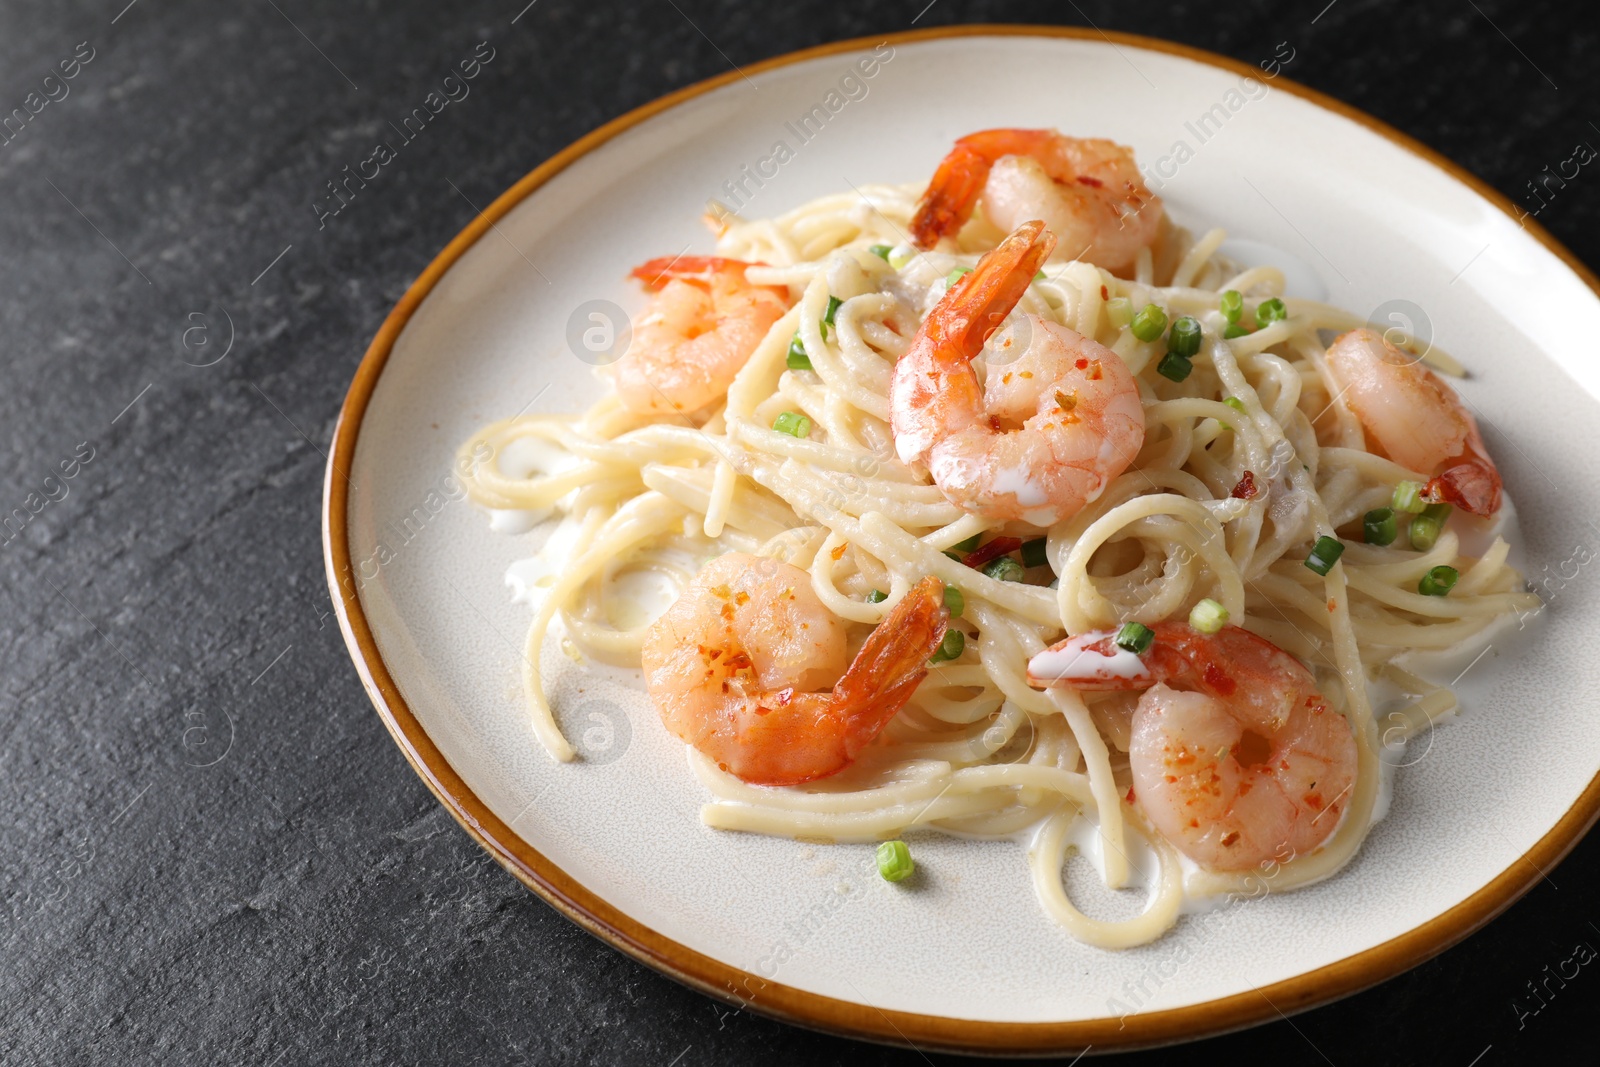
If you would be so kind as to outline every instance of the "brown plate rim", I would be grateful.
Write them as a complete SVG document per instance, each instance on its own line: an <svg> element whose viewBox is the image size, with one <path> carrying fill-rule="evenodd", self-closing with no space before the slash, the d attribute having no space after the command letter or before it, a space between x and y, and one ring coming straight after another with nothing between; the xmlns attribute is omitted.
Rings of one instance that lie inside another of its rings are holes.
<svg viewBox="0 0 1600 1067"><path fill-rule="evenodd" d="M1179 56L1240 75L1255 75L1256 67L1196 48L1138 35L1054 26L977 24L907 31L835 42L767 59L670 93L614 119L575 142L523 177L460 232L421 273L382 324L357 369L336 424L324 489L323 530L325 567L337 617L356 668L383 722L416 772L469 834L517 878L572 921L644 964L711 996L787 1022L870 1041L969 1053L1060 1054L1151 1046L1213 1035L1310 1008L1374 985L1448 949L1511 905L1569 851L1600 815L1600 772L1552 829L1487 885L1445 912L1378 946L1260 989L1174 1009L1110 1018L1069 1022L1006 1023L903 1012L832 998L760 978L675 942L614 908L528 844L489 809L450 765L411 711L382 658L352 580L348 522L348 476L364 414L395 342L419 305L447 271L492 225L558 173L595 148L657 114L745 76L832 54L946 38L1011 36L1095 40ZM1280 76L1274 86L1364 126L1451 175L1524 227L1600 297L1600 282L1576 257L1496 190L1427 146L1346 104Z"/></svg>

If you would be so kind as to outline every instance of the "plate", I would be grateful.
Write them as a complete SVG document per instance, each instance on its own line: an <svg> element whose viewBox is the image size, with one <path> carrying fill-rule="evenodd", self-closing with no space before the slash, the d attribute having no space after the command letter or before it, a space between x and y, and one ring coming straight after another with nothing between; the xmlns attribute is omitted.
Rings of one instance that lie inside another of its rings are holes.
<svg viewBox="0 0 1600 1067"><path fill-rule="evenodd" d="M1591 357L1600 311L1594 276L1484 184L1397 132L1287 80L1295 59L1281 50L1254 67L1156 40L1057 29L976 26L846 42L774 59L683 90L611 122L543 164L497 200L439 255L390 314L362 361L338 421L326 484L324 533L329 581L350 651L381 717L418 773L471 834L522 881L574 921L648 965L741 1007L861 1038L967 1051L1070 1052L1186 1039L1284 1015L1376 983L1447 948L1510 904L1567 852L1600 812L1600 733L1589 726L1597 685L1585 643L1600 627L1593 578L1600 486L1573 445L1600 422L1600 365ZM711 831L698 822L701 790L627 671L566 671L551 693L584 760L558 766L537 746L524 711L517 676L529 611L509 599L503 572L534 547L527 537L497 533L461 496L452 454L478 425L522 411L579 411L599 389L581 335L598 300L630 309L643 299L624 273L649 257L712 247L698 216L710 196L759 217L865 182L923 181L957 135L996 126L1051 126L1132 144L1179 223L1224 226L1246 246L1278 250L1335 304L1429 335L1473 371L1463 385L1521 513L1524 563L1549 606L1506 627L1460 682L1464 714L1409 748L1387 817L1340 875L1305 890L1188 916L1163 941L1117 954L1075 943L1034 902L1020 843L918 837L918 862L931 877L912 893L876 878L867 846L822 846Z"/></svg>

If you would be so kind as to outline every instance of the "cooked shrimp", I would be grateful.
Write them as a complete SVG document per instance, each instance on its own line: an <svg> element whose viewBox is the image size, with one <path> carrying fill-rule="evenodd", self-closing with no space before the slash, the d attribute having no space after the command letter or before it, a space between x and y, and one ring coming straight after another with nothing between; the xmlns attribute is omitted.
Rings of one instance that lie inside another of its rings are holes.
<svg viewBox="0 0 1600 1067"><path fill-rule="evenodd" d="M794 785L833 774L847 767L901 709L927 672L926 662L940 644L948 619L940 580L930 577L911 589L870 636L852 662L848 661L845 624L816 598L808 573L784 562L732 552L710 561L645 636L642 661L648 691L666 728L745 782L763 785Z"/></svg>
<svg viewBox="0 0 1600 1067"><path fill-rule="evenodd" d="M751 285L745 278L745 268L756 264L714 257L680 257L651 260L631 272L656 293L644 313L634 321L632 343L613 368L616 392L626 409L643 414L695 412L722 397L757 345L790 305L786 290Z"/></svg>
<svg viewBox="0 0 1600 1067"><path fill-rule="evenodd" d="M1040 219L1056 235L1062 252L1117 273L1132 267L1140 249L1149 246L1158 236L1163 216L1162 201L1147 187L1135 163L1132 150L1109 140L1069 138L1054 130L996 129L975 133L959 140L937 169L911 223L912 240L921 248L930 248L942 238L954 236L969 219L981 195L986 216L996 227L1009 232L1031 219Z"/></svg>
<svg viewBox="0 0 1600 1067"><path fill-rule="evenodd" d="M1075 635L1033 658L1029 665L1029 682L1091 690L1146 689L1134 713L1128 754L1136 803L1161 835L1196 862L1218 871L1238 871L1312 852L1333 833L1356 775L1357 749L1346 719L1328 706L1305 667L1282 649L1240 627L1228 626L1209 636L1179 622L1161 622L1152 627L1156 638L1142 656L1115 646L1113 630Z"/></svg>
<svg viewBox="0 0 1600 1067"><path fill-rule="evenodd" d="M1500 505L1501 479L1484 446L1477 424L1454 391L1415 357L1399 349L1376 330L1364 328L1342 334L1327 351L1328 366L1342 388L1344 401L1387 457L1408 468L1432 476L1422 491L1425 500L1455 504L1476 515L1492 515Z"/></svg>
<svg viewBox="0 0 1600 1067"><path fill-rule="evenodd" d="M1143 444L1144 423L1139 391L1127 367L1116 353L1062 325L1024 314L1015 326L991 334L1020 299L1055 241L1037 220L1020 227L957 282L928 316L895 369L890 388L891 427L900 459L905 463L924 462L947 499L976 515L1002 521L1020 519L1042 528L1076 513L1129 465ZM981 386L971 360L986 351L987 377Z"/></svg>

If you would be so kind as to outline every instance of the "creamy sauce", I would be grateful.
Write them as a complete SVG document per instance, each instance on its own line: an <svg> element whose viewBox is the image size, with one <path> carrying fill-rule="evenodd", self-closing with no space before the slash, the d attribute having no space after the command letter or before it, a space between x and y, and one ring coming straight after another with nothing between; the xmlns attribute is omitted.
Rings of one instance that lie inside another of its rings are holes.
<svg viewBox="0 0 1600 1067"><path fill-rule="evenodd" d="M1102 641L1105 633L1091 633L1072 638L1058 646L1041 651L1030 660L1027 667L1030 680L1047 681L1096 681L1111 678L1130 680L1151 678L1150 673L1140 656L1114 645L1115 653L1109 656L1084 646Z"/></svg>

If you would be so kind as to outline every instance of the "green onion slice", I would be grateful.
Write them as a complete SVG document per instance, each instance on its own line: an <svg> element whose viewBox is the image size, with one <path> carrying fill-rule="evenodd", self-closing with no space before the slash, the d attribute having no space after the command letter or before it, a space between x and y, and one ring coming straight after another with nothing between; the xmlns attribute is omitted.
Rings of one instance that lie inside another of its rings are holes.
<svg viewBox="0 0 1600 1067"><path fill-rule="evenodd" d="M1153 303L1145 305L1131 320L1131 329L1137 339L1146 342L1154 342L1165 332L1167 324L1167 315L1163 309Z"/></svg>
<svg viewBox="0 0 1600 1067"><path fill-rule="evenodd" d="M1191 611L1189 621L1191 627L1203 633L1212 634L1218 632L1229 619L1229 613L1217 600L1206 598L1197 603Z"/></svg>
<svg viewBox="0 0 1600 1067"><path fill-rule="evenodd" d="M880 603L888 599L888 595L882 591L877 589L873 589L867 594L866 599L868 603Z"/></svg>
<svg viewBox="0 0 1600 1067"><path fill-rule="evenodd" d="M1008 555L999 557L984 565L982 572L994 580L1002 581L1021 582L1025 576L1024 566Z"/></svg>
<svg viewBox="0 0 1600 1067"><path fill-rule="evenodd" d="M812 427L812 423L808 416L790 411L786 411L779 414L775 419L772 426L773 430L799 438L807 437Z"/></svg>
<svg viewBox="0 0 1600 1067"><path fill-rule="evenodd" d="M1445 565L1440 565L1432 568L1419 582L1418 589L1421 594L1431 596L1446 596L1456 583L1459 576L1456 568Z"/></svg>
<svg viewBox="0 0 1600 1067"><path fill-rule="evenodd" d="M1168 351L1157 364L1157 373L1175 382L1182 382L1189 376L1193 369L1193 364L1191 360L1175 352Z"/></svg>
<svg viewBox="0 0 1600 1067"><path fill-rule="evenodd" d="M1142 654L1149 649L1154 639L1154 631L1140 623L1131 621L1121 625L1114 639L1114 643L1124 650L1138 654Z"/></svg>
<svg viewBox="0 0 1600 1067"><path fill-rule="evenodd" d="M792 370L809 370L813 369L811 361L798 332L796 332L789 347L786 358L786 366Z"/></svg>
<svg viewBox="0 0 1600 1067"><path fill-rule="evenodd" d="M1046 550L1047 546L1047 539L1039 538L1023 542L1019 552L1024 566L1029 567L1045 566L1048 562Z"/></svg>
<svg viewBox="0 0 1600 1067"><path fill-rule="evenodd" d="M1391 544L1397 536L1397 523L1395 511L1391 508L1385 507L1372 510L1366 513L1363 522L1365 543L1384 546Z"/></svg>
<svg viewBox="0 0 1600 1067"><path fill-rule="evenodd" d="M1219 309L1226 321L1230 324L1235 324L1239 321L1243 307L1243 298L1241 292L1234 290L1227 290L1221 296L1219 302Z"/></svg>
<svg viewBox="0 0 1600 1067"><path fill-rule="evenodd" d="M873 244L867 249L870 253L886 261L889 259L892 247L886 244Z"/></svg>
<svg viewBox="0 0 1600 1067"><path fill-rule="evenodd" d="M952 585L945 585L943 597L946 609L951 617L961 617L965 604L963 592L957 587Z"/></svg>
<svg viewBox="0 0 1600 1067"><path fill-rule="evenodd" d="M1413 514L1421 514L1427 506L1421 495L1422 487L1420 483L1408 480L1399 482L1395 488L1392 500L1392 507L1397 511Z"/></svg>
<svg viewBox="0 0 1600 1067"><path fill-rule="evenodd" d="M835 317L837 312L843 301L831 295L830 295L825 313L822 320L826 325L833 326L835 322Z"/></svg>
<svg viewBox="0 0 1600 1067"><path fill-rule="evenodd" d="M1198 320L1191 316L1183 316L1173 322L1168 337L1168 352L1190 359L1199 351L1202 338L1202 329Z"/></svg>
<svg viewBox="0 0 1600 1067"><path fill-rule="evenodd" d="M1345 546L1335 538L1327 536L1319 536L1305 562L1305 566L1320 575L1326 576L1342 554Z"/></svg>
<svg viewBox="0 0 1600 1067"><path fill-rule="evenodd" d="M947 629L939 646L930 659L930 663L939 663L957 659L963 654L965 646L965 637L962 631L953 627Z"/></svg>

